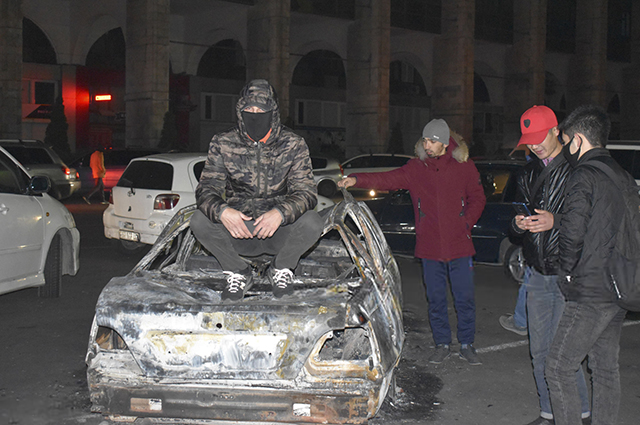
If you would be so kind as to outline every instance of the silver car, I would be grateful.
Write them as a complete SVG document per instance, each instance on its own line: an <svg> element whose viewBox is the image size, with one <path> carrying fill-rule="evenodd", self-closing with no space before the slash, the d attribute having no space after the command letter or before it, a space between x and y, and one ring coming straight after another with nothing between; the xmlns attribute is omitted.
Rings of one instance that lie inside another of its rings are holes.
<svg viewBox="0 0 640 425"><path fill-rule="evenodd" d="M50 179L51 183L50 195L60 200L67 198L76 192L81 189L81 182L76 169L68 167L57 154L54 150L39 140L9 139L1 139L0 144L3 147L27 169L27 171L33 175L39 175L46 176Z"/></svg>
<svg viewBox="0 0 640 425"><path fill-rule="evenodd" d="M42 297L58 297L61 292L61 282L63 274L75 275L79 267L79 253L80 235L72 216L64 205L46 194L50 184L46 176L31 177L23 166L4 149L0 148L0 294L30 287L38 287L38 295Z"/></svg>
<svg viewBox="0 0 640 425"><path fill-rule="evenodd" d="M399 361L404 339L400 274L396 263L369 209L345 193L346 200L320 212L325 221L324 233L317 245L304 255L295 271L297 282L293 295L275 299L263 273L271 258L264 257L250 259L258 277L242 302L221 301L225 277L217 261L202 248L189 229L189 218L195 210L194 205L178 212L150 251L127 276L113 278L104 288L98 300L86 357L88 381L92 410L120 421L146 417L170 421L218 420L298 423L364 423L376 414L394 381L393 374Z"/></svg>

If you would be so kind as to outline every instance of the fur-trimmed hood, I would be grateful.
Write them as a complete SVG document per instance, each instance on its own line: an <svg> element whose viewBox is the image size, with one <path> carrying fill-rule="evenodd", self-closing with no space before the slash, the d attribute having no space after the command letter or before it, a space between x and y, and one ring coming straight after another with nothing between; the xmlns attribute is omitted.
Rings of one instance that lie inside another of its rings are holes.
<svg viewBox="0 0 640 425"><path fill-rule="evenodd" d="M469 148L462 136L451 130L450 135L449 144L444 155L453 157L457 162L461 163L466 162L469 158ZM424 161L428 158L421 138L415 145L415 154L420 160Z"/></svg>

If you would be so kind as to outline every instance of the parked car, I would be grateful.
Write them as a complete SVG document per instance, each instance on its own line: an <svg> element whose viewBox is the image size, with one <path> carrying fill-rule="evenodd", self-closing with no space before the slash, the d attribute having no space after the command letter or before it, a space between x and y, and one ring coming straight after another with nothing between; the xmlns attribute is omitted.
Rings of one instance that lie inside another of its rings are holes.
<svg viewBox="0 0 640 425"><path fill-rule="evenodd" d="M139 250L147 244L153 244L164 228L177 211L184 207L196 203L195 191L207 157L206 153L165 153L132 159L117 184L113 187L109 205L103 214L104 233L107 238L119 240L119 246L124 252ZM332 205L333 201L319 196L319 209Z"/></svg>
<svg viewBox="0 0 640 425"><path fill-rule="evenodd" d="M355 156L345 161L340 165L341 177L345 177L353 173L383 172L392 170L400 167L406 164L414 156L399 154L387 154L381 153L379 154L364 154ZM356 193L366 192L365 199L371 199L378 198L387 194L387 191L383 191L373 190L369 188L353 188L349 191Z"/></svg>
<svg viewBox="0 0 640 425"><path fill-rule="evenodd" d="M274 297L264 272L271 258L267 256L250 259L258 276L242 301L231 303L222 301L221 294L227 280L218 263L194 238L189 228L189 220L196 207L191 206L177 213L149 252L127 276L113 278L106 286L98 299L86 357L88 384L93 411L131 421L138 417L149 417L155 420L267 422L314 423L364 423L376 413L394 384L393 372L399 361L405 336L402 321L402 293L399 269L371 212L347 194L344 201L320 212L325 224L322 238L301 260L295 271L297 281L293 294L280 299Z"/></svg>
<svg viewBox="0 0 640 425"><path fill-rule="evenodd" d="M79 249L80 235L73 218L66 207L46 193L51 188L48 176L30 176L26 169L4 148L0 146L0 294L30 287L38 287L38 297L60 297L62 275L75 275L79 267Z"/></svg>
<svg viewBox="0 0 640 425"><path fill-rule="evenodd" d="M640 184L640 140L620 140L616 141L609 141L606 146L612 156L621 166L623 168L631 174L638 184Z"/></svg>
<svg viewBox="0 0 640 425"><path fill-rule="evenodd" d="M340 168L340 164L336 159L312 156L311 159L314 177L319 195L329 198L333 197L338 192L337 183L342 177Z"/></svg>
<svg viewBox="0 0 640 425"><path fill-rule="evenodd" d="M516 213L512 203L515 199L517 187L517 177L525 162L483 160L474 162L480 174L487 201L482 215L472 230L472 238L476 253L475 262L502 265L507 275L518 282L522 282L524 271L524 261L520 240L510 235L509 226ZM396 191L381 199L366 201L373 212L393 252L398 254L413 255L415 244L415 223L413 206L408 190Z"/></svg>
<svg viewBox="0 0 640 425"><path fill-rule="evenodd" d="M54 150L41 141L37 140L9 139L1 139L0 146L4 148L16 159L20 162L31 175L36 175L47 176L51 183L49 194L57 199L61 200L69 197L81 188L81 182L78 175L77 170L66 165Z"/></svg>
<svg viewBox="0 0 640 425"><path fill-rule="evenodd" d="M127 166L132 159L153 154L161 153L155 149L107 149L104 153L106 175L103 181L106 192L110 192L112 188L116 185ZM89 192L95 185L95 183L90 165L90 158L93 151L85 154L72 162L72 166L78 171L79 177L82 183L83 192Z"/></svg>

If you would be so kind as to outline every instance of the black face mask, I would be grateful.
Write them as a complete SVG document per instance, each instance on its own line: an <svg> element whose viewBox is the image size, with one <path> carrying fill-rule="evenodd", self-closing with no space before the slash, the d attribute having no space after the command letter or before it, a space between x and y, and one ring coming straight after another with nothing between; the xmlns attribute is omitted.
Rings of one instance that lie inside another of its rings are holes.
<svg viewBox="0 0 640 425"><path fill-rule="evenodd" d="M581 147L573 154L570 151L570 146L573 141L573 137L570 141L563 146L562 152L565 157L566 158L568 163L574 168L577 166L580 155Z"/></svg>
<svg viewBox="0 0 640 425"><path fill-rule="evenodd" d="M242 110L241 114L248 134L251 139L257 142L267 135L271 127L272 111L261 113L253 113Z"/></svg>

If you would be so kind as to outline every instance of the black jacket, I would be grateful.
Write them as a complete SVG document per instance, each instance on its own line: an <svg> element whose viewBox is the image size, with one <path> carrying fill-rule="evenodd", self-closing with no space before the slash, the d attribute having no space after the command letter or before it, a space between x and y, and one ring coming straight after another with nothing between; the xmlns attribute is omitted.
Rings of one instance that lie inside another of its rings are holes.
<svg viewBox="0 0 640 425"><path fill-rule="evenodd" d="M615 297L610 288L607 266L614 245L617 232L624 210L621 192L603 171L588 165L594 161L600 161L612 167L621 178L632 180L611 157L605 148L595 148L585 153L579 161L566 186L566 193L561 224L560 239L560 276L559 285L566 299L570 301L599 302L615 302Z"/></svg>
<svg viewBox="0 0 640 425"><path fill-rule="evenodd" d="M537 233L526 232L517 227L513 219L511 229L516 234L524 234L523 241L523 254L527 265L534 268L540 273L546 275L558 275L559 252L558 248L559 226L564 198L564 188L571 172L571 167L561 153L558 155L545 167L541 160L536 157L526 164L522 173L518 179L518 188L516 200L527 204L534 215L534 208L548 211L554 215L554 228L548 231ZM539 177L544 171L543 183L538 185L535 193L531 193L534 188Z"/></svg>

